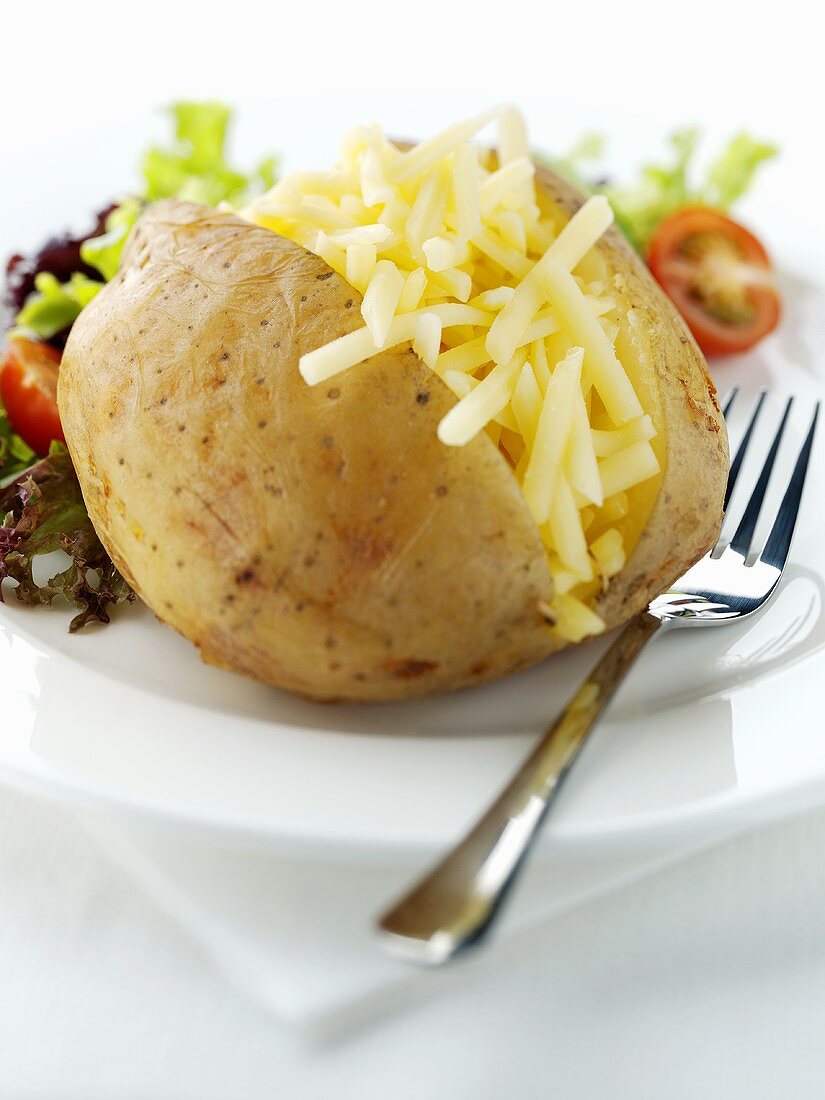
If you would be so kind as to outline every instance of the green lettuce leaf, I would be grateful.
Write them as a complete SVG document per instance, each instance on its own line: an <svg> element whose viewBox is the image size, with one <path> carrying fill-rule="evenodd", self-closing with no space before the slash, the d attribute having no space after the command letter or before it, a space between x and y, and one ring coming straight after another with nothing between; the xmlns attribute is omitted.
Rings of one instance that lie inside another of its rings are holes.
<svg viewBox="0 0 825 1100"><path fill-rule="evenodd" d="M13 590L18 600L27 605L50 604L59 596L79 609L69 625L73 633L92 621L109 623L108 607L135 598L134 592L107 555L88 517L79 486L68 452L59 446L49 455L28 469L0 491L0 603L3 599L3 581L18 582ZM39 585L33 577L33 564L36 556L62 550L71 559L65 569Z"/></svg>
<svg viewBox="0 0 825 1100"><path fill-rule="evenodd" d="M30 466L36 457L35 452L13 430L4 408L0 402L0 487L20 472Z"/></svg>
<svg viewBox="0 0 825 1100"><path fill-rule="evenodd" d="M673 158L670 164L650 164L643 167L638 185L628 187L607 187L605 191L615 212L617 221L634 246L644 253L654 232L663 219L694 200L689 189L688 172L698 141L699 133L696 128L686 127L673 133L668 140L673 152Z"/></svg>
<svg viewBox="0 0 825 1100"><path fill-rule="evenodd" d="M60 283L52 273L42 272L35 277L35 290L30 294L15 320L16 328L46 340L71 325L85 306L92 300L104 284L78 272L74 273L66 283Z"/></svg>
<svg viewBox="0 0 825 1100"><path fill-rule="evenodd" d="M89 238L80 246L80 254L84 263L97 270L105 281L109 281L117 274L124 245L130 232L144 208L144 204L138 199L130 197L122 200L106 218L105 232L99 236Z"/></svg>
<svg viewBox="0 0 825 1100"><path fill-rule="evenodd" d="M617 224L637 250L644 254L655 231L664 219L685 206L704 205L727 212L751 186L759 166L777 155L777 145L758 140L743 132L734 136L709 166L703 184L692 181L692 170L700 133L696 127L685 127L671 134L668 140L672 155L667 162L644 165L637 183L625 186L612 186L594 182L597 166L593 163L601 156L603 141L599 134L587 134L566 154L558 158L538 157L587 194L598 193L606 194L614 210Z"/></svg>
<svg viewBox="0 0 825 1100"><path fill-rule="evenodd" d="M225 146L232 112L226 105L215 102L180 102L169 108L175 124L175 139L171 148L151 148L143 159L145 196L126 198L108 215L104 234L84 241L79 251L83 262L100 273L102 283L77 272L64 284L48 273L38 274L34 288L15 319L17 328L47 341L70 326L103 285L117 274L124 244L147 202L174 196L215 206L222 201L239 203L253 193L274 186L278 160L273 156L263 159L250 174L244 174L227 164Z"/></svg>
<svg viewBox="0 0 825 1100"><path fill-rule="evenodd" d="M761 164L774 158L778 153L778 145L757 140L743 132L735 135L708 169L706 181L701 193L701 200L707 205L726 211L750 188L757 170Z"/></svg>
<svg viewBox="0 0 825 1100"><path fill-rule="evenodd" d="M252 191L270 187L275 179L276 160L272 157L265 158L250 174L245 174L227 164L225 147L231 112L226 105L215 102L179 102L169 108L175 123L175 142L170 149L153 147L144 156L142 169L146 185L146 197L149 202L173 196L214 206L223 201L239 203Z"/></svg>

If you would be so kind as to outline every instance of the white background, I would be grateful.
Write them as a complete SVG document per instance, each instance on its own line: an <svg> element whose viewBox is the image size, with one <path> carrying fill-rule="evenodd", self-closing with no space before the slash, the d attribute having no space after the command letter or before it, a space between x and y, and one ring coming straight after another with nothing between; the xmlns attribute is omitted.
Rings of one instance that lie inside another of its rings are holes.
<svg viewBox="0 0 825 1100"><path fill-rule="evenodd" d="M363 1035L299 1047L221 981L181 936L95 854L82 832L55 812L0 791L0 1097L253 1099L272 1096L496 1100L501 1096L652 1099L815 1096L825 1092L825 860L825 818L817 816L739 842L560 920L528 938L486 986L457 983L440 1000ZM4 244L16 220L15 158L40 151L43 230L51 228L48 195L72 187L71 141L99 132L101 190L88 204L103 198L131 154L117 142L120 125L178 97L216 97L250 105L254 119L276 98L270 133L238 131L240 146L258 151L278 147L283 129L300 130L301 96L329 96L330 110L353 123L366 115L414 126L414 95L427 96L426 117L441 98L446 122L471 104L511 100L527 103L542 142L561 148L582 128L641 118L702 122L715 134L745 125L782 141L786 156L750 206L754 218L784 190L789 225L807 224L812 250L825 245L822 210L813 203L822 188L822 35L811 21L814 4L655 4L402 3L271 4L192 4L17 3L2 19L0 207ZM782 226L764 228L773 249L781 246ZM20 224L22 244L33 228Z"/></svg>

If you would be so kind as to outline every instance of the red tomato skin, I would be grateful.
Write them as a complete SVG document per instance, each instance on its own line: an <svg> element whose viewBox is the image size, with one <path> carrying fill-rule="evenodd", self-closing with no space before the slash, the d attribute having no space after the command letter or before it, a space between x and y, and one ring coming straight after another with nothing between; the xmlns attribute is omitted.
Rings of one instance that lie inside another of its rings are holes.
<svg viewBox="0 0 825 1100"><path fill-rule="evenodd" d="M652 273L679 310L705 355L717 357L739 353L750 349L777 326L781 317L780 298L772 285L750 287L749 293L754 310L753 320L747 324L726 323L713 316L691 293L684 279L674 276L669 269L681 243L688 237L705 233L714 233L726 236L735 246L745 264L769 272L773 269L768 254L759 240L746 228L720 212L706 207L686 207L664 219L654 234L648 250L648 264Z"/></svg>
<svg viewBox="0 0 825 1100"><path fill-rule="evenodd" d="M6 344L0 369L0 397L8 415L12 428L39 455L47 454L52 441L65 442L56 400L60 353L50 346L39 341L13 336Z"/></svg>

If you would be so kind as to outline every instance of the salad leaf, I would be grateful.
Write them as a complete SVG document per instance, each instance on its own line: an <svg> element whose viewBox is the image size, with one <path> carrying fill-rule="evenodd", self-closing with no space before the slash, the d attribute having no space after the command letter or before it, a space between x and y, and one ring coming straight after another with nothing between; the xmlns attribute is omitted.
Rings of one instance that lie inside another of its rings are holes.
<svg viewBox="0 0 825 1100"><path fill-rule="evenodd" d="M149 202L173 196L216 206L220 201L239 202L252 190L270 187L274 181L276 162L273 157L266 158L248 176L231 167L226 160L225 146L231 111L226 105L216 102L179 102L169 108L175 122L176 141L171 149L151 148L143 159L142 169L146 184L146 197Z"/></svg>
<svg viewBox="0 0 825 1100"><path fill-rule="evenodd" d="M36 458L35 452L13 430L4 408L0 403L0 487L14 476L29 466Z"/></svg>
<svg viewBox="0 0 825 1100"><path fill-rule="evenodd" d="M66 331L104 283L113 278L117 272L124 244L146 203L168 197L177 197L214 205L224 201L241 202L249 193L274 186L278 160L273 156L263 159L248 176L227 164L225 146L232 112L226 105L215 102L180 102L169 108L175 124L175 141L170 149L156 147L149 150L143 160L145 196L124 198L106 217L104 233L86 238L79 246L79 260L101 275L101 283L82 272L76 272L65 282L60 282L55 274L45 271L35 276L35 289L26 299L16 318L16 326L48 341Z"/></svg>
<svg viewBox="0 0 825 1100"><path fill-rule="evenodd" d="M18 600L27 605L49 604L60 596L79 609L69 625L73 633L92 621L109 622L108 606L135 599L134 592L107 555L88 517L79 486L68 452L58 445L49 455L28 469L0 492L0 603L3 599L3 583L6 579L18 582L14 590ZM40 585L33 575L34 558L58 550L65 552L70 560L66 568Z"/></svg>
<svg viewBox="0 0 825 1100"><path fill-rule="evenodd" d="M99 272L104 281L108 282L117 274L124 245L128 236L144 207L140 200L130 197L121 201L106 218L104 234L89 238L81 244L80 253L83 262Z"/></svg>
<svg viewBox="0 0 825 1100"><path fill-rule="evenodd" d="M707 205L726 211L749 189L759 165L775 157L778 153L778 145L757 140L743 132L735 135L708 169L706 182L702 192L702 201Z"/></svg>
<svg viewBox="0 0 825 1100"><path fill-rule="evenodd" d="M689 189L688 170L698 142L699 132L695 127L686 127L673 133L668 140L674 154L672 164L650 164L643 167L639 183L631 188L609 187L604 189L614 209L618 223L635 247L641 251L645 250L655 230L663 219L694 200Z"/></svg>
<svg viewBox="0 0 825 1100"><path fill-rule="evenodd" d="M671 152L669 161L644 165L637 183L625 187L593 181L595 163L602 152L603 142L599 134L587 134L566 154L557 158L538 157L587 194L604 193L610 201L618 224L637 251L645 253L652 237L662 220L685 206L704 205L726 212L751 186L759 166L777 155L777 145L758 140L743 132L734 136L709 166L704 183L699 185L693 182L691 171L699 141L699 129L686 127L672 133L668 139Z"/></svg>
<svg viewBox="0 0 825 1100"><path fill-rule="evenodd" d="M35 276L35 289L27 298L15 321L16 327L47 340L71 325L85 306L92 300L102 287L103 283L92 279L80 272L73 273L67 282L61 284L54 275L48 272L41 272Z"/></svg>

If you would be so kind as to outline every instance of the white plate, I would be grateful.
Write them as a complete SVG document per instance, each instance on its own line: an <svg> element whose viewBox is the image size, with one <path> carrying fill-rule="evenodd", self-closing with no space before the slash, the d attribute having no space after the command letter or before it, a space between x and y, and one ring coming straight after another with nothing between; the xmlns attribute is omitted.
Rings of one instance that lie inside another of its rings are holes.
<svg viewBox="0 0 825 1100"><path fill-rule="evenodd" d="M114 625L69 637L65 611L23 609L12 599L0 612L0 773L11 779L81 803L97 803L306 851L366 858L444 847L482 807L600 652L604 641L583 647L495 685L428 701L372 707L313 705L201 664L193 648L139 607L117 611ZM811 469L799 530L782 590L765 615L736 626L667 636L650 648L597 731L569 782L549 830L557 841L573 845L642 846L663 833L692 840L726 823L761 819L791 805L825 796L825 622L822 617L825 478L818 448ZM763 384L773 391L762 439L777 421L783 393L798 394L776 483L804 435L806 414L825 390L816 360L825 344L825 274L803 222L777 206L776 213L761 211L782 261L786 314L781 329L755 352L716 370L722 391L738 380L744 387L733 417L734 441L750 396ZM56 225L54 210L25 194L42 196L41 161L14 165L18 207L0 228L3 251L32 244ZM130 152L145 143L139 126L113 140L111 165L101 185L99 156L67 177L67 220L106 196ZM302 113L302 125L328 150L343 125L317 104ZM302 146L292 125L292 163L300 163ZM409 133L415 126L404 115L395 125Z"/></svg>

